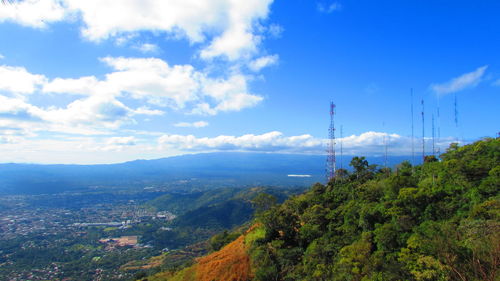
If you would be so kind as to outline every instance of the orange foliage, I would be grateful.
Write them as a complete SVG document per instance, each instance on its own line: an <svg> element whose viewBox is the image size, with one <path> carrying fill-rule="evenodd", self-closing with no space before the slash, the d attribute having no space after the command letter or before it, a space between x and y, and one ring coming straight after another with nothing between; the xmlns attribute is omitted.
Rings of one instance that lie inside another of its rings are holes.
<svg viewBox="0 0 500 281"><path fill-rule="evenodd" d="M250 259L247 253L247 248L245 244L244 234L237 239L224 247L224 248L205 257L199 258L197 264L196 280L203 281L221 280L228 281L246 281L251 279L252 277L250 265Z"/></svg>

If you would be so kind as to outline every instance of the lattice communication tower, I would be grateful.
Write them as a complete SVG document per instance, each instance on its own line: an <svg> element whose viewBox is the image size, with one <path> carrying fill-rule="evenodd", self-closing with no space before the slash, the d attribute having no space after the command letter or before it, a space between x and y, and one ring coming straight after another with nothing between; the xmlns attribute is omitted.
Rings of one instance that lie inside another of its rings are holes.
<svg viewBox="0 0 500 281"><path fill-rule="evenodd" d="M331 181L331 180L335 178L336 166L336 161L335 146L336 142L335 137L335 126L334 121L335 109L335 105L332 101L330 104L330 119L329 136L329 140L327 152L326 175L327 183Z"/></svg>

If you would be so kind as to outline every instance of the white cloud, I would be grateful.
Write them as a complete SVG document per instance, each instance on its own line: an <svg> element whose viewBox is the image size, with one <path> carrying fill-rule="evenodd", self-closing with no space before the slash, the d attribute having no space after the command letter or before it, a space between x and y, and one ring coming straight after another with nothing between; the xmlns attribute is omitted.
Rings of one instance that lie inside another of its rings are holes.
<svg viewBox="0 0 500 281"><path fill-rule="evenodd" d="M111 97L94 95L84 99L79 99L72 102L65 108L53 109L49 109L43 112L42 118L49 122L57 124L62 124L70 126L82 126L95 127L105 129L115 129L126 123L132 123L133 121L131 117L134 113L132 109L126 106L121 102Z"/></svg>
<svg viewBox="0 0 500 281"><path fill-rule="evenodd" d="M32 74L28 72L25 68L21 67L15 67L2 65L0 68L0 91L5 91L17 94L29 94L34 93L38 86L46 82L46 78L42 75Z"/></svg>
<svg viewBox="0 0 500 281"><path fill-rule="evenodd" d="M266 67L274 65L278 62L279 58L279 56L277 55L268 55L270 56L265 56L258 58L254 60L249 63L249 67L252 71L257 72Z"/></svg>
<svg viewBox="0 0 500 281"><path fill-rule="evenodd" d="M314 138L309 135L286 137L280 132L274 131L259 135L249 134L237 137L235 136L227 136L223 135L212 138L198 138L192 135L164 135L158 138L159 145L166 148L174 148L185 151L209 151L218 150L241 151L267 151L272 152L293 150L296 151L301 151L321 146L322 141Z"/></svg>
<svg viewBox="0 0 500 281"><path fill-rule="evenodd" d="M13 127L17 127L14 123L21 121L40 121L43 111L37 107L29 104L18 98L11 98L1 95L0 96L0 120L5 120L14 121Z"/></svg>
<svg viewBox="0 0 500 281"><path fill-rule="evenodd" d="M259 135L249 134L241 136L229 136L223 135L211 138L203 137L199 138L192 135L164 135L158 138L158 143L162 149L175 149L185 152L231 151L245 151L268 152L320 154L324 154L326 145L329 140L315 138L308 134L296 136L285 136L280 132L275 131ZM411 138L401 136L397 134L391 134L379 132L366 132L359 135L352 135L341 139L337 139L337 149L339 149L340 142L342 142L345 155L383 155L385 150L385 144L387 144L389 155L411 155ZM438 142L436 142L436 147L440 147L443 152L452 140L443 138ZM428 139L425 141L429 142L432 140Z"/></svg>
<svg viewBox="0 0 500 281"><path fill-rule="evenodd" d="M482 79L481 79L485 72L488 66L486 65L476 69L476 70L472 72L466 73L458 77L454 78L449 81L445 83L437 84L433 84L430 86L432 90L438 94L438 95L442 95L446 94L453 93L469 88L474 87L480 83Z"/></svg>
<svg viewBox="0 0 500 281"><path fill-rule="evenodd" d="M225 111L236 111L257 105L264 98L249 93L247 77L241 74L234 74L226 78L211 78L205 73L196 71L191 65L177 65L171 66L161 59L155 58L120 58L106 57L101 60L113 68L114 72L106 74L104 80L98 80L94 77L85 77L74 79L63 79L57 78L47 83L43 88L43 92L89 95L101 95L117 97L127 94L138 100L143 100L153 105L181 110L189 106L193 107L188 112L199 114L208 114L212 115Z"/></svg>
<svg viewBox="0 0 500 281"><path fill-rule="evenodd" d="M149 43L143 43L145 44L141 44L135 47L137 49L143 53L154 53L158 52L159 48L158 45Z"/></svg>
<svg viewBox="0 0 500 281"><path fill-rule="evenodd" d="M112 98L104 96L93 96L83 99L78 99L70 103L64 108L60 108L52 107L44 108L32 105L18 98L11 98L0 95L0 127L9 127L33 131L43 131L60 132L74 134L100 134L105 131L118 128L124 124L133 123L132 116L138 113Z"/></svg>
<svg viewBox="0 0 500 281"><path fill-rule="evenodd" d="M110 90L115 93L126 92L132 95L136 99L144 99L153 104L179 109L185 108L186 103L198 100L198 91L203 74L198 72L190 65L181 65L169 66L164 60L153 58L146 59L130 58L116 58L108 57L101 60L110 66L116 71L106 75L106 80L104 81L105 89Z"/></svg>
<svg viewBox="0 0 500 281"><path fill-rule="evenodd" d="M175 127L179 127L194 128L200 128L205 127L209 125L209 123L205 121L199 121L195 122L191 122L193 123L185 122L181 122L174 124Z"/></svg>
<svg viewBox="0 0 500 281"><path fill-rule="evenodd" d="M326 5L322 3L318 3L317 6L318 11L323 13L327 13L327 14L331 13L335 11L339 11L342 9L342 5L338 2L333 2L333 3Z"/></svg>
<svg viewBox="0 0 500 281"><path fill-rule="evenodd" d="M243 58L248 58L252 55L257 52L257 46L261 42L261 38L246 30L247 26L236 26L227 30L220 36L215 38L208 47L202 50L200 56L204 59L211 59L220 56L225 56L228 60L233 61Z"/></svg>
<svg viewBox="0 0 500 281"><path fill-rule="evenodd" d="M107 144L112 145L127 145L125 146L135 145L137 141L134 136L131 136L127 137L113 137L108 139Z"/></svg>
<svg viewBox="0 0 500 281"><path fill-rule="evenodd" d="M186 38L192 43L199 44L202 48L200 55L205 59L211 59L218 56L233 60L247 57L256 53L261 40L262 35L257 27L259 23L266 19L269 13L269 7L273 0L249 0L245 1L223 0L150 0L146 1L140 0L117 1L113 0L24 0L11 5L5 5L0 11L0 21L10 21L37 28L43 28L51 23L59 21L74 21L78 16L83 24L82 35L89 40L96 42L110 38L117 38L117 44L123 43L128 34L136 34L142 31L164 32L176 38Z"/></svg>
<svg viewBox="0 0 500 281"><path fill-rule="evenodd" d="M201 51L201 57L205 59L210 59L218 56L222 56L233 61L242 58L247 58L257 52L257 49L262 39L262 35L258 35L255 27L255 23L268 17L269 11L269 7L273 0L248 0L246 1L229 1L226 3L227 13L225 16L225 22L221 34L214 37L207 48Z"/></svg>
<svg viewBox="0 0 500 281"><path fill-rule="evenodd" d="M157 116L164 115L165 113L165 112L160 110L154 109L155 110L147 108L149 107L142 106L144 107L139 107L138 109L134 110L134 113L140 115L144 115Z"/></svg>
<svg viewBox="0 0 500 281"><path fill-rule="evenodd" d="M243 75L239 74L235 74L227 79L206 79L203 84L203 92L217 102L214 108L207 103L200 103L193 111L193 113L214 115L221 111L238 111L248 107L252 107L261 102L263 98L259 96L248 93L247 78Z"/></svg>
<svg viewBox="0 0 500 281"><path fill-rule="evenodd" d="M5 58L1 53L0 55L0 60Z"/></svg>
<svg viewBox="0 0 500 281"><path fill-rule="evenodd" d="M12 96L0 95L0 120L22 120L26 122L41 121L47 124L36 125L38 130L44 130L90 134L117 129L124 125L137 123L133 116L140 115L158 116L165 114L165 108L188 114L216 115L220 112L237 111L254 106L262 101L262 97L249 93L248 86L248 78L244 75L235 73L226 78L212 78L206 73L197 71L190 65L168 65L165 61L155 58L121 58L106 57L101 60L114 70L104 76L103 80L92 76L76 78L56 78L49 80L43 75L32 74L22 67L0 66L0 91L4 91ZM26 98L19 94L35 94L44 93L74 95L67 105L46 105L45 108L29 104ZM136 109L124 104L124 100L131 100L142 105ZM154 105L155 109L152 109L145 104Z"/></svg>
<svg viewBox="0 0 500 281"><path fill-rule="evenodd" d="M169 107L177 110L185 108L189 105L193 106L192 113L216 115L220 111L235 111L254 106L261 101L262 97L248 93L247 78L241 74L234 74L226 79L222 78L212 79L206 74L195 70L191 65L181 65L169 66L165 61L154 58L147 59L127 58L107 58L102 59L117 71L106 75L105 88L128 93L137 99L143 99L152 104L165 107Z"/></svg>
<svg viewBox="0 0 500 281"><path fill-rule="evenodd" d="M51 81L47 83L43 86L43 92L59 93L76 94L87 95L91 95L95 90L98 86L98 81L96 77L92 76L86 76L88 77L83 77L75 79L68 79L56 78Z"/></svg>
<svg viewBox="0 0 500 281"><path fill-rule="evenodd" d="M0 12L0 22L7 21L15 22L21 25L37 28L46 28L48 23L60 21L68 17L68 10L66 9L61 1L53 0L24 0L22 1L15 1L8 5L2 5Z"/></svg>

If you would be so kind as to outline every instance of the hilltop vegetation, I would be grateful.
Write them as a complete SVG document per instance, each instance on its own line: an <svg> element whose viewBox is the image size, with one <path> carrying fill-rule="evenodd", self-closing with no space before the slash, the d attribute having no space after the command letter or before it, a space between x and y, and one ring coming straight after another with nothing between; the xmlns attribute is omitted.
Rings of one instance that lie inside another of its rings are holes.
<svg viewBox="0 0 500 281"><path fill-rule="evenodd" d="M248 279L259 280L419 280L498 280L498 269L500 261L500 139L487 139L462 147L453 144L439 159L429 156L423 165L413 167L409 162L403 162L392 171L385 168L379 169L362 158L355 157L352 161L353 172L339 170L335 179L326 185L316 184L306 193L296 196L259 214L257 221L259 226L244 237L253 237L245 246L252 265ZM181 278L175 274L172 280L203 280L203 273L196 270L200 263L186 269L191 275ZM211 273L212 280L227 280L216 276ZM226 271L238 268L227 265Z"/></svg>

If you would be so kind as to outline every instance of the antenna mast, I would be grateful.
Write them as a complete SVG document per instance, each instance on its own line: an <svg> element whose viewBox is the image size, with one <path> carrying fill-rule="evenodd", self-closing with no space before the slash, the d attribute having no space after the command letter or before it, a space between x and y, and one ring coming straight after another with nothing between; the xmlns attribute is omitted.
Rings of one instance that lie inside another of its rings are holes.
<svg viewBox="0 0 500 281"><path fill-rule="evenodd" d="M415 156L414 137L414 118L413 99L413 88L411 88L411 140L412 158L412 165L416 164L415 163Z"/></svg>
<svg viewBox="0 0 500 281"><path fill-rule="evenodd" d="M388 150L386 137L386 133L384 132L383 141L384 147L384 167L387 168L387 152ZM383 124L384 130L385 132L385 122L383 122Z"/></svg>
<svg viewBox="0 0 500 281"><path fill-rule="evenodd" d="M327 158L326 171L327 183L334 179L335 174L336 170L336 166L335 143L335 130L334 121L335 109L335 105L332 101L330 104L330 118L329 137L329 141L327 153L328 153Z"/></svg>
<svg viewBox="0 0 500 281"><path fill-rule="evenodd" d="M454 99L454 119L456 130L457 137L456 135L457 144L459 141L459 134L460 136L458 121L458 111L457 100L457 96L455 92Z"/></svg>
<svg viewBox="0 0 500 281"><path fill-rule="evenodd" d="M441 135L441 130L440 113L440 108L439 97L438 97L437 118L437 140L438 146L436 151L439 156L441 153L440 147Z"/></svg>
<svg viewBox="0 0 500 281"><path fill-rule="evenodd" d="M422 161L423 164L425 160L425 133L424 110L424 101L423 99L421 100L422 110L421 114L422 118Z"/></svg>
<svg viewBox="0 0 500 281"><path fill-rule="evenodd" d="M435 131L434 118L434 114L432 114L432 154L434 155L436 154L435 145Z"/></svg>
<svg viewBox="0 0 500 281"><path fill-rule="evenodd" d="M340 131L340 169L343 169L343 127L341 124Z"/></svg>

